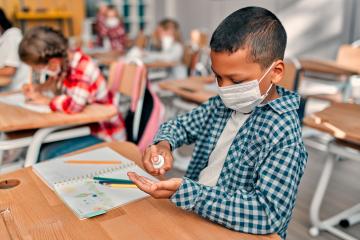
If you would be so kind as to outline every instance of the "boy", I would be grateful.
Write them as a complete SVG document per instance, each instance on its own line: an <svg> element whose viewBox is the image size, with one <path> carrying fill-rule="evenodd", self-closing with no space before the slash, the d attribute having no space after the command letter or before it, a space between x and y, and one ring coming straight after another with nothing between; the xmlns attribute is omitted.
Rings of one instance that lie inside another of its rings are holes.
<svg viewBox="0 0 360 240"><path fill-rule="evenodd" d="M233 230L255 234L264 234L277 233L282 239L286 239L286 232L295 202L298 185L303 174L307 159L307 155L301 136L301 129L296 110L299 106L299 96L275 85L283 79L284 71L284 64L283 60L286 43L286 33L281 23L274 14L265 9L257 7L248 7L236 11L230 15L217 27L210 42L211 50L212 69L217 79L219 95L190 112L162 125L152 145L144 154L143 163L146 170L155 175L163 174L171 168L173 160L170 151L186 144L196 143L193 158L183 179L176 178L155 183L133 173L127 175L144 191L157 198L168 198L179 207L196 213L203 217ZM165 166L159 170L152 166L159 153L165 158Z"/></svg>

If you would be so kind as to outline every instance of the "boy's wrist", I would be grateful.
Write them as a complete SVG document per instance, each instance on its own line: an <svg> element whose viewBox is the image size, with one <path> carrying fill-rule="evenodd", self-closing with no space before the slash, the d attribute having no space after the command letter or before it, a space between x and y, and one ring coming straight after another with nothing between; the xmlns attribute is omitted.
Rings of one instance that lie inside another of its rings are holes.
<svg viewBox="0 0 360 240"><path fill-rule="evenodd" d="M170 143L166 140L163 140L159 142L155 145L161 146L166 148L170 151L171 151L171 147Z"/></svg>

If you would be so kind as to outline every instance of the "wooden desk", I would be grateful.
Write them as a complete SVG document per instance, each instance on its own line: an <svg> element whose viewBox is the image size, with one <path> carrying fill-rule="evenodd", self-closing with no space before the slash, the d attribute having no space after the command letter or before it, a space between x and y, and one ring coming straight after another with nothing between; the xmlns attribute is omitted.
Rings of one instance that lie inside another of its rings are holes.
<svg viewBox="0 0 360 240"><path fill-rule="evenodd" d="M213 77L191 77L187 79L174 80L166 81L159 83L159 88L170 91L174 93L180 97L192 102L200 104L206 102L210 98L217 95L216 91L206 89L206 85L214 82Z"/></svg>
<svg viewBox="0 0 360 240"><path fill-rule="evenodd" d="M11 79L7 77L0 77L0 87L4 87L10 84L11 83Z"/></svg>
<svg viewBox="0 0 360 240"><path fill-rule="evenodd" d="M300 60L301 67L303 71L307 71L325 73L337 75L347 75L347 76L359 74L358 70L347 66L341 65L335 62L329 61L320 60L308 59L300 59L299 62Z"/></svg>
<svg viewBox="0 0 360 240"><path fill-rule="evenodd" d="M120 54L115 52L109 52L105 53L102 53L90 54L97 62L98 64L106 67L110 67L111 64L119 60L120 57L123 56L123 53ZM167 62L155 61L157 62L144 63L147 68L150 69L164 69L173 67L179 64L172 62Z"/></svg>
<svg viewBox="0 0 360 240"><path fill-rule="evenodd" d="M17 179L21 181L20 185L14 188L0 191L0 209L10 208L12 216L8 221L8 228L15 229L15 233L18 238L9 238L6 228L0 220L0 239L49 239L106 240L125 239L129 240L136 239L164 239L183 240L204 239L209 240L228 239L261 240L280 239L278 235L264 236L258 236L240 233L232 231L203 219L194 214L182 210L176 207L167 200L156 200L152 198L146 198L113 210L104 215L85 220L79 220L51 190L32 172L31 168L26 168L9 174L0 176L0 180L11 179ZM138 163L141 161L141 154L137 147L131 143L122 142L120 143L107 143L98 145L87 150L105 146L109 147Z"/></svg>
<svg viewBox="0 0 360 240"><path fill-rule="evenodd" d="M29 21L43 21L50 20L57 21L59 25L59 27L64 33L65 31L64 26L64 22L66 21L68 25L69 29L69 34L72 36L74 32L72 18L72 13L71 13L67 11L51 11L37 12L33 11L27 12L19 11L15 13L15 17L20 23L22 31L25 32L26 26L26 22Z"/></svg>
<svg viewBox="0 0 360 240"><path fill-rule="evenodd" d="M19 107L2 103L0 103L0 131L5 132L31 129L53 127L53 126L72 125L87 124L89 123L103 121L108 119L115 115L117 112L116 108L112 105L100 105L96 104L87 106L81 113L73 114L67 114L58 112L48 113L41 113L35 112Z"/></svg>
<svg viewBox="0 0 360 240"><path fill-rule="evenodd" d="M315 113L314 115L305 117L303 121L305 125L316 129L330 134L336 138L360 144L360 105L345 103L335 103L322 111Z"/></svg>

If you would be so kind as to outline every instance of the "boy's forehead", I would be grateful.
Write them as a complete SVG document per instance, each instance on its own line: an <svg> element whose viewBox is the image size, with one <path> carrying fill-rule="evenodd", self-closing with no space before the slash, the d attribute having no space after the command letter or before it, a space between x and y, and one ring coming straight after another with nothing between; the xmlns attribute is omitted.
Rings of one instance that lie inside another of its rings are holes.
<svg viewBox="0 0 360 240"><path fill-rule="evenodd" d="M227 51L218 52L211 50L210 55L213 69L216 73L221 74L226 74L230 72L242 72L257 71L261 69L260 64L253 62L249 56L250 52L248 48L241 48L236 51L232 53Z"/></svg>

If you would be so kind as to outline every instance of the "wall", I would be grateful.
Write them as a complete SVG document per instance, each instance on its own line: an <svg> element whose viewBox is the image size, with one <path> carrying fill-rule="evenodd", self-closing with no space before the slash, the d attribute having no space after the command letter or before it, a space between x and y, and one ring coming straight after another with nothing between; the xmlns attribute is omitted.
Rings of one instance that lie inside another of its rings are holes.
<svg viewBox="0 0 360 240"><path fill-rule="evenodd" d="M171 0L175 2L171 5L176 11L176 15L172 16L179 20L185 36L187 38L190 30L194 28L206 29L210 36L219 23L229 14L235 10L247 6L259 6L267 8L275 13L283 23L288 33L288 43L286 56L301 56L327 58L335 58L337 50L341 44L351 42L360 37L360 14L360 3L356 0L271 0L264 1L259 0Z"/></svg>
<svg viewBox="0 0 360 240"><path fill-rule="evenodd" d="M69 11L73 14L73 18L74 32L76 36L80 36L82 29L82 24L84 19L85 13L84 0L75 0L71 1L67 0L24 0L25 4L31 8L34 9L38 7L42 7L55 10L56 9ZM16 0L0 0L0 5L5 11L8 17L14 21L14 12L21 8L19 6L20 1ZM57 24L52 21L48 23L52 25L57 26ZM67 24L66 25L67 28Z"/></svg>

